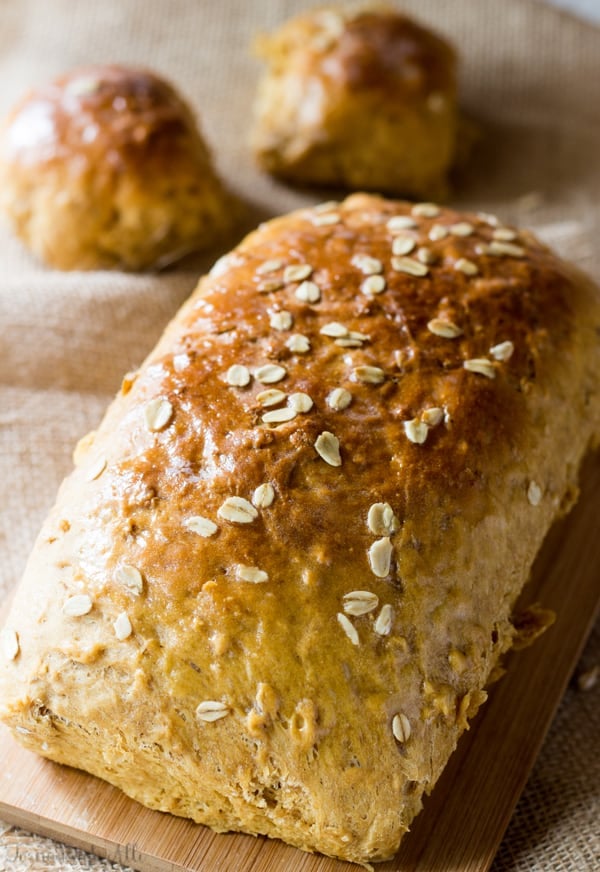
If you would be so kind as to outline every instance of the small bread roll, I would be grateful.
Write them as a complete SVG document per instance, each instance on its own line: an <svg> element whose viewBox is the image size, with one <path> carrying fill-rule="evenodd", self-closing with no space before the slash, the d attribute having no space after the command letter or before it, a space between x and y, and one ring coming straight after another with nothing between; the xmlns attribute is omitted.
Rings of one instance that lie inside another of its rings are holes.
<svg viewBox="0 0 600 872"><path fill-rule="evenodd" d="M253 146L258 162L266 171L291 181L384 191L419 197L437 197L446 190L446 175L454 157L457 125L456 94L456 55L448 43L391 8L350 11L322 9L286 22L275 34L259 39L258 50L270 66L260 85L256 104Z"/></svg>
<svg viewBox="0 0 600 872"><path fill-rule="evenodd" d="M18 234L36 256L58 269L123 268L133 270L164 266L192 250L211 245L228 224L229 204L211 163L211 158L191 111L172 86L148 70L111 65L77 69L26 95L8 117L0 134L0 202Z"/></svg>

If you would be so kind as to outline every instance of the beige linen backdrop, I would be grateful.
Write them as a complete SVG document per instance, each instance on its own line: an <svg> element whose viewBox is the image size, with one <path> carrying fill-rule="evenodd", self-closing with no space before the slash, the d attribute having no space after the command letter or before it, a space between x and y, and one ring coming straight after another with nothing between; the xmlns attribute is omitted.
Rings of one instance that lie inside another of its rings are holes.
<svg viewBox="0 0 600 872"><path fill-rule="evenodd" d="M461 86L463 107L481 125L482 137L452 199L458 205L498 212L504 220L530 225L561 252L600 278L600 31L532 0L404 0L402 5L456 41L463 56ZM160 275L53 273L33 261L2 225L0 229L0 575L0 596L4 599L16 583L38 528L70 463L71 450L76 438L97 424L123 373L140 362L195 283L200 270L220 252L190 260L176 270ZM5 112L25 88L80 63L114 61L149 65L172 79L196 107L221 172L248 206L247 224L310 201L310 197L267 180L255 170L247 146L251 101L259 66L248 51L252 36L313 3L295 0L0 0L0 112ZM584 693L569 689L496 860L493 872L552 870L556 872L591 872L600 868L600 746L599 689ZM112 864L0 824L0 870L109 869ZM597 630L585 651L582 669L600 660L600 635Z"/></svg>

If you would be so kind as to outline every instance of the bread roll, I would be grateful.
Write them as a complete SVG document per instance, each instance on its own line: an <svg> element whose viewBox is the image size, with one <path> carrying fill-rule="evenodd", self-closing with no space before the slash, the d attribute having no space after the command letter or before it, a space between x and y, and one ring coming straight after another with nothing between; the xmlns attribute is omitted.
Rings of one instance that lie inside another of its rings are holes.
<svg viewBox="0 0 600 872"><path fill-rule="evenodd" d="M23 242L43 261L62 270L116 268L135 270L165 266L188 252L214 244L230 223L231 203L216 176L212 162L191 110L171 85L148 70L111 65L79 68L28 94L12 111L0 132L0 204Z"/></svg>
<svg viewBox="0 0 600 872"><path fill-rule="evenodd" d="M304 209L264 225L212 268L138 372L128 376L98 431L78 444L75 464L37 541L5 628L0 676L0 715L25 747L104 778L150 807L186 816L217 829L268 834L302 848L360 862L390 858L486 694L488 678L515 637L511 612L546 532L571 499L581 458L600 432L600 308L598 288L532 237L483 217L356 194L342 203Z"/></svg>
<svg viewBox="0 0 600 872"><path fill-rule="evenodd" d="M445 192L447 174L455 155L457 123L456 94L456 56L450 44L390 7L353 10L318 9L288 21L272 35L261 38L256 47L269 66L260 83L255 108L255 126L252 143L258 161L265 170L292 182L366 189L434 199Z"/></svg>

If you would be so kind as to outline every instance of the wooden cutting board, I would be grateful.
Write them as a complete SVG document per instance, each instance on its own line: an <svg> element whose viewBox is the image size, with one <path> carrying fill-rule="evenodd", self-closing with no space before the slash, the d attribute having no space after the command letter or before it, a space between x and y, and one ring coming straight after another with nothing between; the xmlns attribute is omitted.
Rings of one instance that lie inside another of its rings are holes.
<svg viewBox="0 0 600 872"><path fill-rule="evenodd" d="M557 612L557 622L531 648L511 655L508 674L492 688L490 697L459 746L394 861L377 865L378 872L482 872L488 870L600 605L600 537L598 527L600 507L600 454L590 458L583 471L581 499L571 514L553 528L538 559L521 604L538 601ZM0 819L147 872L261 872L292 869L296 872L341 872L359 867L320 856L304 854L277 841L234 834L218 835L189 821L146 809L106 783L78 771L50 763L20 748L3 727L0 732Z"/></svg>

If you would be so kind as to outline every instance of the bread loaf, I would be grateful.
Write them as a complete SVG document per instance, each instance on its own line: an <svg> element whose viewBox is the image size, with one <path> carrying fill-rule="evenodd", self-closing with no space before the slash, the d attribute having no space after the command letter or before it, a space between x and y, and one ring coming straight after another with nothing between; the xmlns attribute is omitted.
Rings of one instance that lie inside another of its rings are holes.
<svg viewBox="0 0 600 872"><path fill-rule="evenodd" d="M600 433L600 307L598 289L577 269L561 261L531 235L502 226L491 217L355 194L342 203L307 208L265 224L217 263L170 325L138 373L128 375L98 431L79 442L75 463L39 536L2 636L0 716L25 747L104 778L148 806L191 818L214 828L267 834L308 850L360 862L391 857L485 695L488 679L515 636L511 612L548 528L573 497L581 458Z"/></svg>

